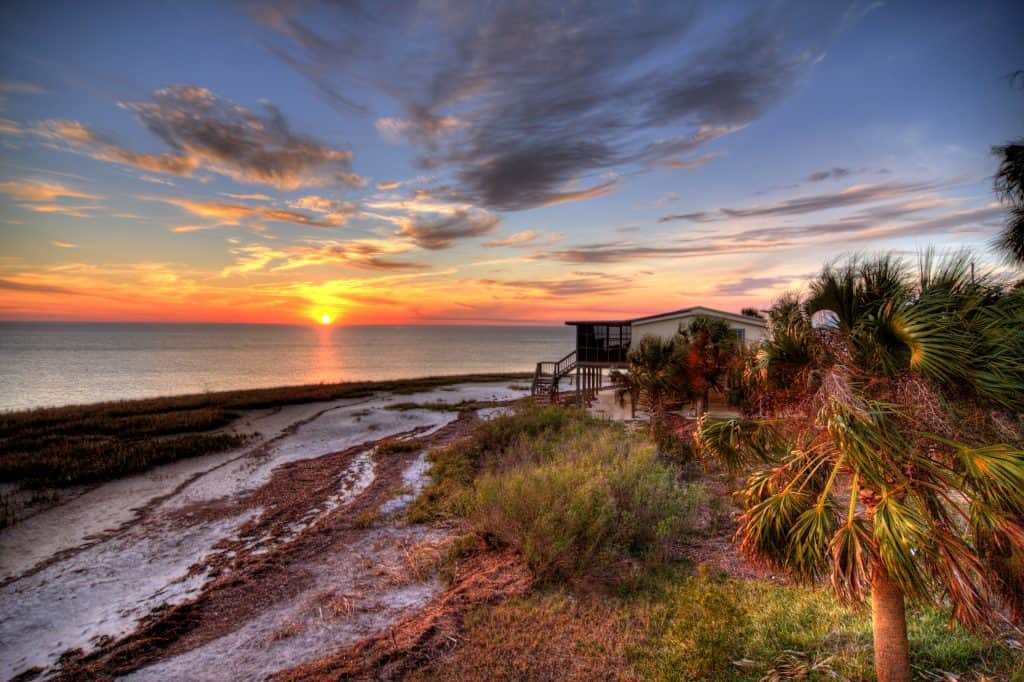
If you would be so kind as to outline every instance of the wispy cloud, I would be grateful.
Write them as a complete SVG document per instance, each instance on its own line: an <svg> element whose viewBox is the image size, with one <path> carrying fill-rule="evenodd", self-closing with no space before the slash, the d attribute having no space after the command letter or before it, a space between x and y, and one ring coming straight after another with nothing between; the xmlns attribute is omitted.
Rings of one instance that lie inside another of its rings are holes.
<svg viewBox="0 0 1024 682"><path fill-rule="evenodd" d="M806 179L811 182L819 182L830 179L841 179L851 174L851 170L843 167L832 167L834 168L814 172L808 175Z"/></svg>
<svg viewBox="0 0 1024 682"><path fill-rule="evenodd" d="M562 239L562 235L546 235L542 232L538 232L531 229L526 229L520 232L515 232L502 240L496 240L488 242L484 242L482 246L489 248L506 247L520 248L521 247L533 247L543 243L546 244L554 244Z"/></svg>
<svg viewBox="0 0 1024 682"><path fill-rule="evenodd" d="M194 216L214 221L206 225L187 225L174 228L175 232L187 232L223 226L238 226L250 220L297 224L312 227L336 227L344 225L351 217L352 211L342 211L317 218L306 213L278 208L225 202L208 202L182 198L140 197L146 200L173 205Z"/></svg>
<svg viewBox="0 0 1024 682"><path fill-rule="evenodd" d="M674 170L696 169L719 158L717 154L708 154L700 157L689 159L660 159L652 162L657 166Z"/></svg>
<svg viewBox="0 0 1024 682"><path fill-rule="evenodd" d="M57 214L81 218L89 217L91 211L96 210L99 206L77 203L61 203L66 200L98 200L104 198L95 194L74 189L57 182L33 180L12 180L0 182L0 193L10 196L21 208L39 213Z"/></svg>
<svg viewBox="0 0 1024 682"><path fill-rule="evenodd" d="M59 183L29 180L0 181L0 192L9 196L16 201L29 202L49 202L62 198L101 200L101 196L68 187Z"/></svg>
<svg viewBox="0 0 1024 682"><path fill-rule="evenodd" d="M0 279L0 290L40 293L53 293L60 294L73 293L69 289L60 286L27 282L23 282L7 279Z"/></svg>
<svg viewBox="0 0 1024 682"><path fill-rule="evenodd" d="M795 278L791 276L772 276L770 277L746 277L733 281L718 284L712 291L712 295L735 296L747 296L762 290L775 288L781 285L789 285Z"/></svg>
<svg viewBox="0 0 1024 682"><path fill-rule="evenodd" d="M264 113L260 114L220 98L207 89L191 86L172 86L155 93L151 101L121 103L121 107L135 113L142 124L171 150L165 154L147 154L132 151L78 121L48 121L36 126L33 133L57 145L88 154L98 159L127 165L150 172L188 177L201 168L244 183L270 185L282 190L319 186L361 187L365 181L350 170L352 152L336 149L292 130L283 114L271 104L264 103Z"/></svg>
<svg viewBox="0 0 1024 682"><path fill-rule="evenodd" d="M278 248L260 244L239 245L232 248L231 252L235 257L235 263L221 271L223 277L261 271L285 271L314 266L327 265L342 266L362 270L394 271L423 269L430 266L416 262L393 259L397 255L408 252L412 247L405 243L387 240L350 240L344 241L331 240L306 243Z"/></svg>
<svg viewBox="0 0 1024 682"><path fill-rule="evenodd" d="M717 210L667 215L659 219L661 223L679 220L687 220L693 222L705 222L716 220L759 217L786 216L794 216L872 203L931 192L944 187L943 183L929 182L901 183L900 182L854 185L842 190L802 196L793 198L770 204L763 204L746 207L725 207Z"/></svg>
<svg viewBox="0 0 1024 682"><path fill-rule="evenodd" d="M386 11L369 3L336 4L312 9L263 4L255 12L280 38L270 49L314 83L321 94L342 108L366 110L351 97L365 66L372 64L385 93L396 98L402 114L378 120L377 127L387 139L411 141L423 151L422 167L452 170L460 191L473 206L508 211L591 198L613 190L612 183L566 192L565 185L626 167L642 170L658 166L688 168L710 161L713 155L689 156L694 150L757 119L791 92L847 16L840 8L808 15L780 6L759 10L724 32L694 32L699 17L691 5L682 3L621 3L597 13L583 5L464 3L426 6L412 1L389 4ZM689 40L694 48L682 59L677 48ZM654 144L645 143L655 131L666 139ZM803 31L786 32L800 20Z"/></svg>
<svg viewBox="0 0 1024 682"><path fill-rule="evenodd" d="M73 243L55 240L51 240L49 244L57 248L67 249L71 249L78 248L78 245Z"/></svg>
<svg viewBox="0 0 1024 682"><path fill-rule="evenodd" d="M395 233L412 240L419 247L429 250L440 250L452 247L456 241L485 235L493 232L501 221L498 216L482 211L460 210L436 220L429 220L419 216L406 220L404 225Z"/></svg>

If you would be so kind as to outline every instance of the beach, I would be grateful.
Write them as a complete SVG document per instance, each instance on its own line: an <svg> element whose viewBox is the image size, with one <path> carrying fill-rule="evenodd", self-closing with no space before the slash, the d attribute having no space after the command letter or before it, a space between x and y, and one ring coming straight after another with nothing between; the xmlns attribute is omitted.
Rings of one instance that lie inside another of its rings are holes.
<svg viewBox="0 0 1024 682"><path fill-rule="evenodd" d="M528 393L520 381L455 383L403 394L377 391L369 395L248 410L221 431L247 436L241 447L172 462L106 482L76 486L0 533L0 679L32 671L55 675L126 676L135 679L261 679L333 654L387 629L441 597L447 589L434 572L416 563L437 556L455 531L442 525L408 525L403 512L428 479L427 453L465 434L473 425L501 413Z"/></svg>

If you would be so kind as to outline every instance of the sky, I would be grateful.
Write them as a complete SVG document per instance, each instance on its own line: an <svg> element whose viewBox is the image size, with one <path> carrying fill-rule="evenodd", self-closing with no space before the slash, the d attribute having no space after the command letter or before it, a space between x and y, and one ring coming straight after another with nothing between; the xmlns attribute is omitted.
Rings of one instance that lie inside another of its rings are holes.
<svg viewBox="0 0 1024 682"><path fill-rule="evenodd" d="M992 194L993 146L1024 134L1024 95L1010 77L1024 66L1024 2L538 2L50 2L5 2L0 10L0 319L310 323L326 316L336 324L559 324L565 319L634 317L696 305L735 311L745 306L764 307L843 254L893 251L913 258L925 248L974 250L980 266L997 264L989 244L1007 216Z"/></svg>

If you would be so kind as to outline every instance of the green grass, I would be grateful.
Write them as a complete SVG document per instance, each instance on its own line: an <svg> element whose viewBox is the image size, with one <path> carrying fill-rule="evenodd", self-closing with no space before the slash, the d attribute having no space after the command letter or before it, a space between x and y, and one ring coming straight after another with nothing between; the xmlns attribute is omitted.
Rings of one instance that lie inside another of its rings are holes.
<svg viewBox="0 0 1024 682"><path fill-rule="evenodd" d="M825 589L739 581L677 564L654 572L633 588L609 593L574 590L560 585L537 590L495 606L483 605L467 614L465 634L452 654L419 670L412 680L649 680L657 682L696 680L749 681L777 679L833 680L873 680L870 614L851 611L839 605ZM908 614L912 664L919 679L937 679L946 672L965 680L1024 680L1024 658L1001 642L981 640L958 627L949 627L950 614L941 608L911 609ZM820 670L802 676L808 665L816 663Z"/></svg>
<svg viewBox="0 0 1024 682"><path fill-rule="evenodd" d="M239 446L245 439L236 435L212 432L234 422L245 410L278 407L284 405L371 396L379 392L410 394L456 383L504 381L521 378L524 374L478 374L404 380L326 384L221 392L0 413L0 481L32 488L66 486L104 481L179 459L209 454Z"/></svg>

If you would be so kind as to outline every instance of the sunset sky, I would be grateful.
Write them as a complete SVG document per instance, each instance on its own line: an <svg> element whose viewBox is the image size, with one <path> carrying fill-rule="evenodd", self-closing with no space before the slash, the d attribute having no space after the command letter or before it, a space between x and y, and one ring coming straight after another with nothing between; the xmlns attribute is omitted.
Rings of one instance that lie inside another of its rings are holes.
<svg viewBox="0 0 1024 682"><path fill-rule="evenodd" d="M313 322L326 315L338 323L558 323L571 318L636 316L698 304L729 310L766 304L842 253L886 249L913 255L925 246L976 248L982 261L996 262L987 246L1005 217L991 192L992 146L1024 134L1024 98L1008 76L1024 66L1024 2L602 3L314 2L5 2L0 12L0 319L264 322Z"/></svg>

